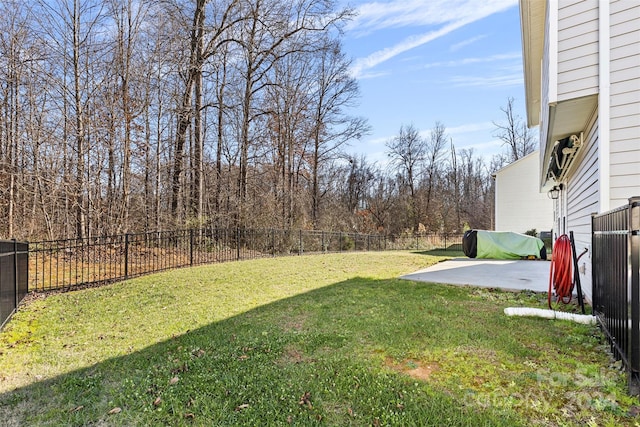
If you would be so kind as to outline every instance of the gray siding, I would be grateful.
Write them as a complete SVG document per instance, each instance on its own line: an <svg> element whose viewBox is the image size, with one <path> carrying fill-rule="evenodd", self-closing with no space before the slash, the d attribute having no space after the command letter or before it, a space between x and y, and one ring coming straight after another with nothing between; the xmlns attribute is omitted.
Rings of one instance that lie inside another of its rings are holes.
<svg viewBox="0 0 640 427"><path fill-rule="evenodd" d="M640 125L640 42L640 25L640 2L625 0L611 2L610 10L610 95L610 192L611 209L626 204L629 197L640 195Z"/></svg>
<svg viewBox="0 0 640 427"><path fill-rule="evenodd" d="M584 144L578 158L579 163L568 181L567 204L568 229L574 232L576 251L578 255L586 248L590 250L591 240L591 215L599 211L598 135L597 115L595 114L584 134ZM580 272L580 278L583 290L590 301L592 295L591 276L591 258L589 252L580 259L580 265L585 273Z"/></svg>
<svg viewBox="0 0 640 427"><path fill-rule="evenodd" d="M572 0L560 2L558 12L558 81L558 101L581 97L598 93L598 0Z"/></svg>

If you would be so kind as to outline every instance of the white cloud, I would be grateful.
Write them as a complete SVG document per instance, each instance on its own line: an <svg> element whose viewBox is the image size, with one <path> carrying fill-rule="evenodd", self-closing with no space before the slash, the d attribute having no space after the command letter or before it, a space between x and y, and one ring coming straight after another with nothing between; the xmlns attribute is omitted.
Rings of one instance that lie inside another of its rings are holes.
<svg viewBox="0 0 640 427"><path fill-rule="evenodd" d="M402 53L413 49L438 38L450 32L467 24L469 22L458 22L445 26L439 30L416 36L411 36L394 46L379 50L364 58L357 58L351 68L351 74L358 78L365 71L378 65Z"/></svg>
<svg viewBox="0 0 640 427"><path fill-rule="evenodd" d="M450 128L446 129L447 133L452 135L456 135L476 132L489 130L495 128L495 125L491 122L482 122L480 123L473 123L465 124Z"/></svg>
<svg viewBox="0 0 640 427"><path fill-rule="evenodd" d="M466 20L470 18L480 19L513 6L517 4L517 0L393 0L385 2L371 2L361 4L357 9L358 14L346 29L362 35L385 28L395 28L411 26L437 25Z"/></svg>
<svg viewBox="0 0 640 427"><path fill-rule="evenodd" d="M483 142L477 142L466 145L460 147L468 150L472 149L475 155L479 156L485 161L485 165L489 165L491 161L491 158L500 153L502 148L502 142L499 140L493 139L491 140L486 140ZM455 149L458 149L457 145Z"/></svg>
<svg viewBox="0 0 640 427"><path fill-rule="evenodd" d="M485 38L486 38L486 35L480 35L475 37L462 41L451 46L450 49L453 52L457 51L464 47L465 47Z"/></svg>
<svg viewBox="0 0 640 427"><path fill-rule="evenodd" d="M382 137L374 138L366 140L366 144L375 146L384 145L390 140L393 139L393 135L388 137Z"/></svg>
<svg viewBox="0 0 640 427"><path fill-rule="evenodd" d="M489 76L454 76L449 79L456 87L498 87L517 86L523 84L523 77L522 73L516 73L512 74L505 74Z"/></svg>
<svg viewBox="0 0 640 427"><path fill-rule="evenodd" d="M381 71L379 72L367 72L361 73L358 77L359 80L362 80L375 78L387 76L391 73L387 71Z"/></svg>
<svg viewBox="0 0 640 427"><path fill-rule="evenodd" d="M436 62L427 64L423 66L424 68L447 67L456 67L466 65L476 64L481 63L487 63L499 61L512 60L521 60L521 52L513 52L515 53L498 54L485 57L481 57L463 58L458 60L450 61ZM520 64L517 65L519 71L523 70L522 69Z"/></svg>
<svg viewBox="0 0 640 427"><path fill-rule="evenodd" d="M394 45L383 48L365 57L356 59L351 69L352 75L358 77L366 71L400 54L416 48L443 36L457 29L495 13L503 11L517 4L517 0L393 0L389 2L375 2L362 4L357 10L359 14L346 29L356 36L362 36L377 31L390 28L411 27L421 28L432 27L429 31L412 35ZM433 30L433 26L440 27Z"/></svg>

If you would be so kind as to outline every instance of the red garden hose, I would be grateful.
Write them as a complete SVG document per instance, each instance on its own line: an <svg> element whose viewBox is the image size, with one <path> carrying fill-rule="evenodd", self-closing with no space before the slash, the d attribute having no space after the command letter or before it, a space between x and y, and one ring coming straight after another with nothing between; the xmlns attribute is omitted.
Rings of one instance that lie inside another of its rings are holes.
<svg viewBox="0 0 640 427"><path fill-rule="evenodd" d="M548 301L549 308L551 308L551 300L552 286L558 299L565 304L571 303L573 287L574 286L572 274L573 266L571 242L567 235L563 233L555 242L553 246L552 259L550 269Z"/></svg>

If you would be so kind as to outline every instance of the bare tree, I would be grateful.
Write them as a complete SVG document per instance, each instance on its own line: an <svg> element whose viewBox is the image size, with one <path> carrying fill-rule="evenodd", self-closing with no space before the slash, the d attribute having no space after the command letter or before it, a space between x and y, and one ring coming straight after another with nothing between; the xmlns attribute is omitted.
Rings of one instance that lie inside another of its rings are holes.
<svg viewBox="0 0 640 427"><path fill-rule="evenodd" d="M318 225L320 200L319 171L323 164L337 155L342 147L350 141L360 138L369 131L370 127L365 119L348 115L345 110L355 105L359 95L358 83L349 73L349 63L342 51L338 40L328 40L326 44L320 49L315 74L315 89L310 98L310 102L313 107L313 131L312 138L313 144L310 162L312 179L311 198L312 196L311 216L312 224Z"/></svg>
<svg viewBox="0 0 640 427"><path fill-rule="evenodd" d="M224 4L216 4L220 9L219 13L213 13L212 17L215 21L210 27L209 32L205 26L208 0L196 0L190 31L189 54L183 93L178 110L178 115L173 166L172 183L171 212L173 217L177 219L179 197L181 190L180 179L182 174L184 149L188 131L193 119L195 119L195 148L194 152L196 169L193 187L197 201L190 204L200 219L202 211L203 172L202 157L203 144L202 139L203 82L203 66L207 60L216 54L219 48L230 41L225 36L228 30L243 19L235 14L239 1L231 0Z"/></svg>
<svg viewBox="0 0 640 427"><path fill-rule="evenodd" d="M506 145L509 151L509 157L512 162L521 158L536 150L538 144L534 133L527 126L526 122L519 117L514 111L514 99L510 96L507 101L507 106L500 108L505 116L505 122L502 123L492 122L496 128L495 136L499 138L503 141L503 146Z"/></svg>
<svg viewBox="0 0 640 427"><path fill-rule="evenodd" d="M55 75L58 93L62 96L62 114L64 118L64 132L70 132L63 139L62 144L67 144L67 136L73 141L70 160L69 175L74 174L68 193L74 220L76 238L83 238L88 234L90 227L88 212L89 208L89 184L87 176L88 163L90 159L90 138L89 119L91 112L90 105L98 105L96 99L97 89L101 83L101 77L97 75L94 60L101 57L104 44L99 42L102 35L100 29L104 16L102 3L92 0L58 0L46 1L40 0L35 6L36 10L34 14L38 19L38 32L48 45L50 55L48 59L56 62L57 71Z"/></svg>
<svg viewBox="0 0 640 427"><path fill-rule="evenodd" d="M0 80L2 83L0 97L0 196L3 208L6 206L3 217L6 218L5 231L8 237L13 237L15 233L15 222L17 202L17 186L19 177L18 170L22 136L20 126L25 120L22 114L24 100L21 89L24 84L24 75L26 71L26 60L24 56L27 34L25 9L18 4L8 5L3 4L0 8L3 18L0 27Z"/></svg>
<svg viewBox="0 0 640 427"><path fill-rule="evenodd" d="M238 171L238 223L243 224L245 220L248 188L249 155L254 146L252 142L252 133L258 131L258 119L266 113L258 100L264 96L264 91L271 83L267 77L276 63L297 52L308 50L311 33L323 33L348 17L351 11L343 10L335 14L331 8L331 3L313 0L304 0L293 3L283 3L276 0L258 0L249 4L245 4L247 18L241 28L238 43L242 49L243 63L239 71L242 77L239 142L240 160Z"/></svg>
<svg viewBox="0 0 640 427"><path fill-rule="evenodd" d="M390 141L388 141L386 145L389 150L388 155L392 164L397 172L403 177L404 185L408 188L410 193L409 203L410 213L409 211L411 225L414 231L418 231L420 221L419 214L419 206L417 196L417 191L419 180L423 172L423 165L427 152L428 147L425 139L421 137L419 132L413 125L403 126L400 127L399 135Z"/></svg>
<svg viewBox="0 0 640 427"><path fill-rule="evenodd" d="M430 132L425 155L426 160L424 177L426 181L426 202L425 211L428 218L432 217L430 214L433 202L434 192L437 187L438 182L441 178L441 171L444 158L446 154L445 148L447 143L447 138L445 133L446 129L444 125L440 122L436 122Z"/></svg>
<svg viewBox="0 0 640 427"><path fill-rule="evenodd" d="M113 65L117 82L120 115L122 123L122 147L121 184L122 192L118 226L120 232L128 232L131 200L131 164L133 137L133 128L135 124L135 120L144 110L146 106L136 94L141 92L140 84L143 80L141 76L136 75L136 70L145 70L145 64L135 61L137 45L147 9L144 3L134 2L130 0L109 0L109 12L116 27Z"/></svg>

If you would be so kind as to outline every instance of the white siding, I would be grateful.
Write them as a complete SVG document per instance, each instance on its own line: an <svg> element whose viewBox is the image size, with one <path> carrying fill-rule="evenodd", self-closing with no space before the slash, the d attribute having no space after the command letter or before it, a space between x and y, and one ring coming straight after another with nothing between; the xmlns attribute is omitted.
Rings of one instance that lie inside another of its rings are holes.
<svg viewBox="0 0 640 427"><path fill-rule="evenodd" d="M495 189L496 205L495 231L510 231L522 233L533 228L539 231L552 229L553 220L553 211L552 200L548 198L547 193L540 193L537 178L539 174L540 162L539 154L537 151L503 168L496 173L496 185Z"/></svg>
<svg viewBox="0 0 640 427"><path fill-rule="evenodd" d="M599 198L598 192L599 186L598 157L598 134L597 118L595 114L584 134L584 144L576 161L579 162L568 181L566 194L567 214L567 229L573 231L576 245L576 252L579 256L585 248L589 250L580 260L580 279L582 287L587 299L591 300L592 294L591 267L591 215L599 212L598 202Z"/></svg>
<svg viewBox="0 0 640 427"><path fill-rule="evenodd" d="M559 1L558 12L558 60L557 97L559 101L590 95L598 93L598 0L574 0L568 1Z"/></svg>
<svg viewBox="0 0 640 427"><path fill-rule="evenodd" d="M610 11L611 57L610 72L611 104L610 115L610 204L612 208L626 204L629 197L640 195L640 42L640 2L624 0L611 2Z"/></svg>

